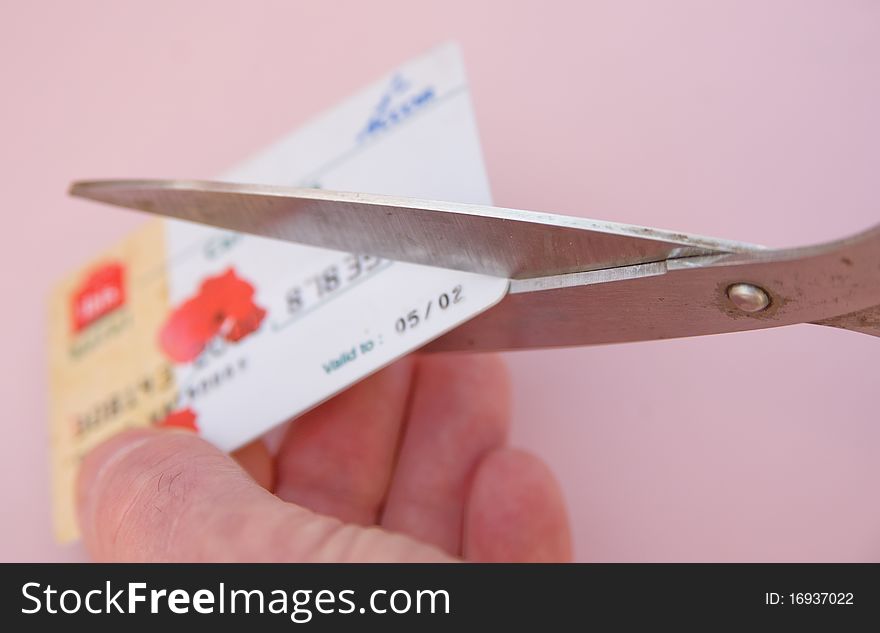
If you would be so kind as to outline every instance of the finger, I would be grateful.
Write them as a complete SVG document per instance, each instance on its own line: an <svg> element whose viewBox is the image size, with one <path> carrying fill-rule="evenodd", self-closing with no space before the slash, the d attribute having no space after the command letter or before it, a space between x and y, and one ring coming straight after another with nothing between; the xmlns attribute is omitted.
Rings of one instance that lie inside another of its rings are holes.
<svg viewBox="0 0 880 633"><path fill-rule="evenodd" d="M229 457L194 434L146 429L119 434L87 455L79 476L79 514L84 541L93 558L106 561L337 561L449 561L440 551L407 538L379 530L353 527L284 502L262 488Z"/></svg>
<svg viewBox="0 0 880 633"><path fill-rule="evenodd" d="M230 453L231 455L240 466L261 486L269 491L273 491L274 481L274 465L272 456L267 446L260 438Z"/></svg>
<svg viewBox="0 0 880 633"><path fill-rule="evenodd" d="M289 427L276 458L276 494L283 499L299 504L316 512L336 517L344 521L362 524L374 524L388 486L404 417L413 373L413 360L407 357L371 376L296 420Z"/></svg>
<svg viewBox="0 0 880 633"><path fill-rule="evenodd" d="M463 556L468 560L487 562L568 562L571 558L571 538L568 520L561 491L554 477L543 463L531 454L512 449L500 449L489 454L481 463L476 473L469 493L464 528Z"/></svg>
<svg viewBox="0 0 880 633"><path fill-rule="evenodd" d="M438 546L454 555L460 552L463 514L468 483L484 454L504 443L508 427L509 407L509 387L506 369L500 358L494 355L440 355L419 357L410 413L395 472L388 494L382 520L383 526Z"/></svg>

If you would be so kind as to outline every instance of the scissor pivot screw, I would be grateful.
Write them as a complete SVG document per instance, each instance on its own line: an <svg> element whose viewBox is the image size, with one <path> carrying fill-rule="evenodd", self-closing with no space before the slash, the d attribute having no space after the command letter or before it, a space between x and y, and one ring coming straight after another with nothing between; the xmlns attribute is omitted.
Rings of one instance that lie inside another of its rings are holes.
<svg viewBox="0 0 880 633"><path fill-rule="evenodd" d="M732 304L741 311L748 313L756 313L765 310L770 304L770 298L767 292L759 286L747 283L736 283L728 287L727 291L727 295Z"/></svg>

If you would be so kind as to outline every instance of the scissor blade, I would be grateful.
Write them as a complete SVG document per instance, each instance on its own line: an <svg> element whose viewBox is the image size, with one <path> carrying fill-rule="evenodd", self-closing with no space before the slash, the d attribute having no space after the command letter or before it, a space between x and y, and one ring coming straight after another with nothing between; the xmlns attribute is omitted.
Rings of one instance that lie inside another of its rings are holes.
<svg viewBox="0 0 880 633"><path fill-rule="evenodd" d="M428 345L430 350L441 351L484 351L602 344L664 339L769 328L810 322L880 336L880 225L845 239L809 247L667 260L662 262L539 279L511 281L509 294L498 304ZM745 284L762 291L769 300L765 308L750 312L737 306L727 294L732 286Z"/></svg>
<svg viewBox="0 0 880 633"><path fill-rule="evenodd" d="M71 187L72 195L116 205L250 234L321 247L373 255L384 258L517 279L523 279L633 265L678 257L749 251L755 248L744 244L627 225L556 215L484 206L416 200L390 196L259 185L167 180L78 182Z"/></svg>

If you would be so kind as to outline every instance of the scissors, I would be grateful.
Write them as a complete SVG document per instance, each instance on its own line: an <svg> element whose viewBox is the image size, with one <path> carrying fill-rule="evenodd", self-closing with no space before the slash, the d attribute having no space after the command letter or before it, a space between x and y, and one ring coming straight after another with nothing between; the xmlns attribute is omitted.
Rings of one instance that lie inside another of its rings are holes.
<svg viewBox="0 0 880 633"><path fill-rule="evenodd" d="M588 345L664 339L761 329L809 322L880 336L880 225L844 239L806 247L777 249L650 228L489 206L430 201L371 194L249 184L174 180L108 180L75 182L70 189L71 195L160 215L279 240L500 277L508 279L508 293L497 305L427 345L433 351L486 351Z"/></svg>

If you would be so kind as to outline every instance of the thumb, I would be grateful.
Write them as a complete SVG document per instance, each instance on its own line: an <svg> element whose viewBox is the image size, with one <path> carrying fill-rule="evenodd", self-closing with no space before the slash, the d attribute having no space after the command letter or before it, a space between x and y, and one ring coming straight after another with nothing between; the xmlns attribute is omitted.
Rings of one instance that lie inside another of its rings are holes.
<svg viewBox="0 0 880 633"><path fill-rule="evenodd" d="M187 433L145 429L122 432L95 449L83 461L78 480L78 508L81 528L87 549L97 561L322 561L345 562L374 561L452 561L438 549L380 529L348 525L330 517L318 515L302 507L283 502L256 483L235 461L196 435Z"/></svg>

